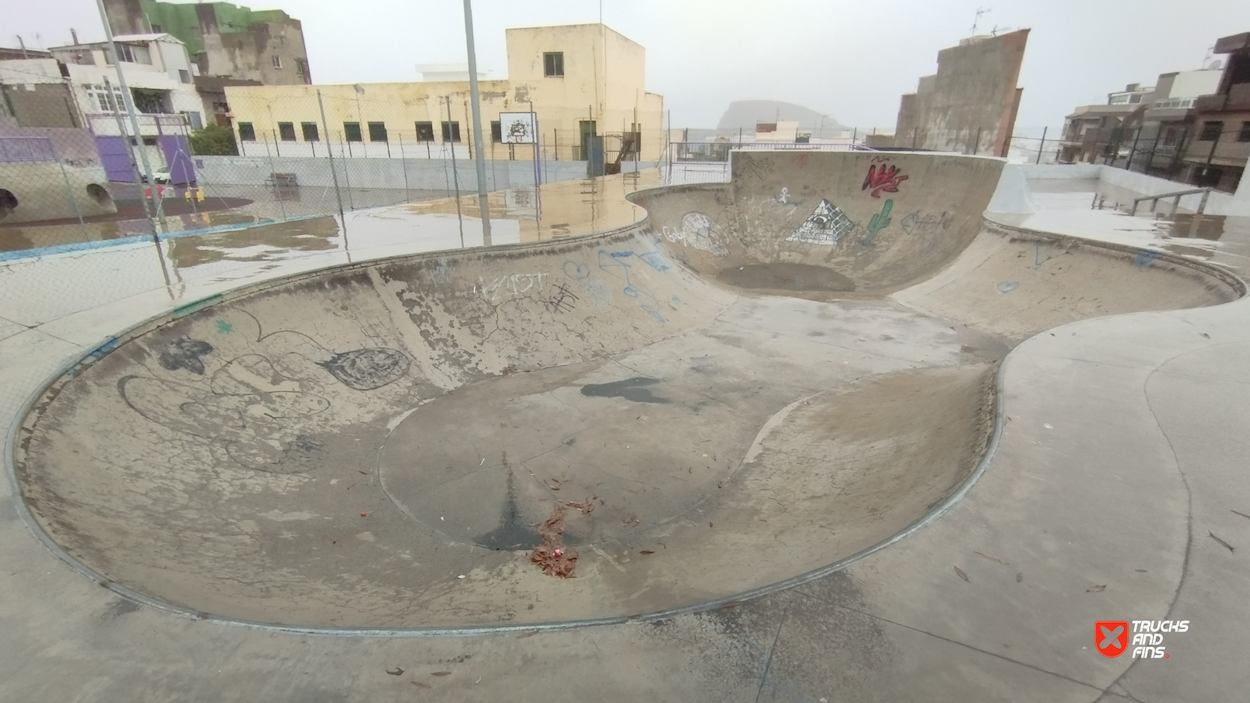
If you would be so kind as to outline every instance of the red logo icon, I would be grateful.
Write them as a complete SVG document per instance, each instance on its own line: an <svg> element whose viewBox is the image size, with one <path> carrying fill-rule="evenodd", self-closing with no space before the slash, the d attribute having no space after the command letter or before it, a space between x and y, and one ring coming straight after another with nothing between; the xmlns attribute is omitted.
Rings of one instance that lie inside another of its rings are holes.
<svg viewBox="0 0 1250 703"><path fill-rule="evenodd" d="M1099 652L1105 656L1111 658L1117 657L1124 653L1129 643L1129 623L1125 621L1098 621L1095 625L1095 643Z"/></svg>

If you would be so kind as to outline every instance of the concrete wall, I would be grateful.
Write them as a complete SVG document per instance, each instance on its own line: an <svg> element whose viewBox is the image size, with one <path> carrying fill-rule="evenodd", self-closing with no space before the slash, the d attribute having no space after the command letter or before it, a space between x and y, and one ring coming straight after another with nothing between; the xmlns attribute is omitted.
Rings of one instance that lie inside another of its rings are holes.
<svg viewBox="0 0 1250 703"><path fill-rule="evenodd" d="M204 45L204 58L201 67L205 75L220 75L249 80L257 80L267 85L285 85L306 84L311 82L304 37L301 23L280 11L262 12L250 12L243 8L234 8L226 3L196 5ZM246 10L246 16L237 17L237 24L247 27L230 32L222 12L231 7L236 15ZM303 62L304 68L302 76L297 69L297 60ZM280 66L273 66L273 56L279 57Z"/></svg>
<svg viewBox="0 0 1250 703"><path fill-rule="evenodd" d="M897 146L911 148L913 140L917 149L1006 156L1021 95L1017 83L1027 41L1029 30L1021 30L995 37L984 38L939 52L937 74L921 79L918 93L903 96L895 132Z"/></svg>
<svg viewBox="0 0 1250 703"><path fill-rule="evenodd" d="M1144 195L1154 195L1191 189L1193 188L1187 184L1100 164L1078 164L1074 165L1019 165L1020 170L1027 180L1066 179L1094 179ZM1212 215L1250 215L1250 187L1244 178L1241 187L1236 194L1213 192L1209 196L1205 212ZM1182 196L1180 204L1182 210L1195 211L1200 201L1201 195Z"/></svg>
<svg viewBox="0 0 1250 703"><path fill-rule="evenodd" d="M333 187L334 183L328 160L296 157L266 158L226 156L198 156L194 159L200 185L232 185L265 186L272 173L294 173L300 187ZM445 160L413 160L360 158L347 160L336 159L334 163L341 187L425 190L454 190L452 162ZM530 186L534 183L533 163L528 161L496 161L486 162L487 189L491 191ZM585 178L587 171L586 161L561 161L541 163L543 183ZM477 187L475 164L471 161L457 161L454 167L461 191L475 191ZM655 164L642 163L641 168L654 168Z"/></svg>
<svg viewBox="0 0 1250 703"><path fill-rule="evenodd" d="M190 4L161 2L153 0L105 0L106 12L115 33L147 33L157 27L185 42L190 57L201 62L200 68L204 75L228 76L240 79L257 80L270 85L301 84L310 82L309 70L301 77L296 70L296 59L302 60L307 67L307 55L301 23L280 10L254 11L249 8L223 2ZM281 58L281 69L272 66L272 58L275 54Z"/></svg>
<svg viewBox="0 0 1250 703"><path fill-rule="evenodd" d="M1176 73L1166 97L1179 98L1194 98L1204 95L1214 94L1218 88L1222 71L1218 70L1201 70L1180 72Z"/></svg>
<svg viewBox="0 0 1250 703"><path fill-rule="evenodd" d="M1101 164L1073 164L1069 165L1059 164L1043 164L1039 165L1029 164L1024 164L1019 166L1028 180L1072 179L1076 180L1083 179L1098 179L1103 167Z"/></svg>
<svg viewBox="0 0 1250 703"><path fill-rule="evenodd" d="M100 182L104 182L103 172L95 142L91 134L84 129L37 127L27 127L19 125L10 118L0 117L0 137L45 137L51 139L56 156L67 166L78 168L100 168Z"/></svg>
<svg viewBox="0 0 1250 703"><path fill-rule="evenodd" d="M10 210L0 210L0 222L7 224L77 217L116 213L116 207L103 185L105 181L103 169L70 167L52 162L35 163L0 163L0 189L9 191L18 201L17 208Z"/></svg>
<svg viewBox="0 0 1250 703"><path fill-rule="evenodd" d="M0 115L6 114L10 110L20 126L39 127L77 128L82 127L82 121L72 92L66 84L50 84L0 85Z"/></svg>

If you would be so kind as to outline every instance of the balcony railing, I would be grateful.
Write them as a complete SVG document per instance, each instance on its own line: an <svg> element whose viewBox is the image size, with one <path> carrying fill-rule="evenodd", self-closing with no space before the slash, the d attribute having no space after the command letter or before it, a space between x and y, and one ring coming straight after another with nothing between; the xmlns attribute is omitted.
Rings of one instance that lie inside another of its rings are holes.
<svg viewBox="0 0 1250 703"><path fill-rule="evenodd" d="M1151 105L1151 109L1186 109L1194 107L1197 98L1190 98L1170 98L1156 101Z"/></svg>

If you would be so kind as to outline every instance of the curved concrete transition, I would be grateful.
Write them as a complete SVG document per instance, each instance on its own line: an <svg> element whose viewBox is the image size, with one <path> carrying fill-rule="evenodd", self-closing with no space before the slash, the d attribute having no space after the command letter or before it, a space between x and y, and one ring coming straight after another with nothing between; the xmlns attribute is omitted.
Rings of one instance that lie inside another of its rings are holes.
<svg viewBox="0 0 1250 703"><path fill-rule="evenodd" d="M104 581L205 616L296 626L392 629L544 624L620 618L722 601L836 564L922 522L967 483L991 442L996 364L1014 344L1049 328L1084 317L1216 304L1242 295L1238 279L1169 255L1084 243L982 223L1003 163L992 159L919 154L736 152L730 184L655 188L630 196L649 216L626 229L556 242L408 257L328 270L241 290L132 331L106 353L97 353L51 384L19 430L16 467L26 503L47 536ZM541 522L565 508L564 544L578 555L574 579L548 577L527 560Z"/></svg>

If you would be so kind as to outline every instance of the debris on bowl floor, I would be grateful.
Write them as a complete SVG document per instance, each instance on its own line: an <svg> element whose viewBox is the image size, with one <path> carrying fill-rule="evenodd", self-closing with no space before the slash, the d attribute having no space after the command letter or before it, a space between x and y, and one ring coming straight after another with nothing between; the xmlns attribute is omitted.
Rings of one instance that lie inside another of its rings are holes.
<svg viewBox="0 0 1250 703"><path fill-rule="evenodd" d="M564 505L557 503L551 514L541 525L538 530L542 543L534 548L529 557L530 562L539 566L545 574L562 578L572 578L578 557L577 552L565 548L563 541L566 509Z"/></svg>

